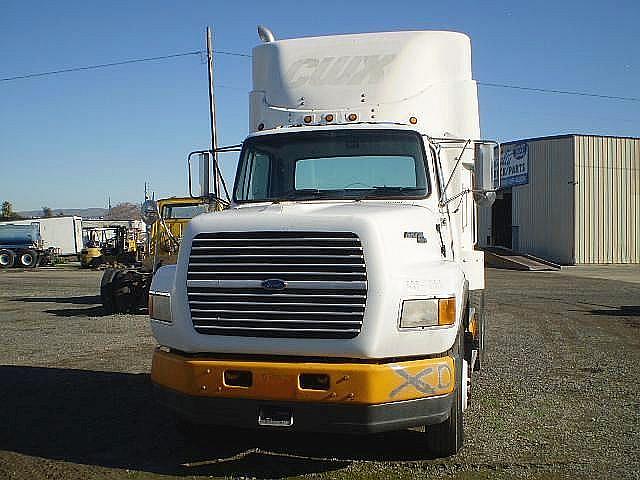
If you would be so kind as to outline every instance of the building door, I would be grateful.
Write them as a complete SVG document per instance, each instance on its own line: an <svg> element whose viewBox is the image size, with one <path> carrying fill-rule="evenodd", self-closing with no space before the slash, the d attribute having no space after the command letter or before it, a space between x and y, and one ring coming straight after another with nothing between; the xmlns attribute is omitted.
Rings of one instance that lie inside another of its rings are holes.
<svg viewBox="0 0 640 480"><path fill-rule="evenodd" d="M493 245L512 249L512 195L511 190L505 190L499 193L492 207L492 229Z"/></svg>

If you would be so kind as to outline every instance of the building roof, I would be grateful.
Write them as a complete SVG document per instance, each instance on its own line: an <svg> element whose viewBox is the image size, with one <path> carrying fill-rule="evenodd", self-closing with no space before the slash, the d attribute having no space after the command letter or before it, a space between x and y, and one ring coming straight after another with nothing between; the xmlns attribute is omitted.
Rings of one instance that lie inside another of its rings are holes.
<svg viewBox="0 0 640 480"><path fill-rule="evenodd" d="M640 137L617 136L613 135L604 135L576 133L571 133L567 134L564 134L548 136L536 137L514 140L506 142L502 142L501 145L513 144L516 143L536 141L550 140L567 138L579 136L586 137L609 138L625 139L634 140L640 140Z"/></svg>

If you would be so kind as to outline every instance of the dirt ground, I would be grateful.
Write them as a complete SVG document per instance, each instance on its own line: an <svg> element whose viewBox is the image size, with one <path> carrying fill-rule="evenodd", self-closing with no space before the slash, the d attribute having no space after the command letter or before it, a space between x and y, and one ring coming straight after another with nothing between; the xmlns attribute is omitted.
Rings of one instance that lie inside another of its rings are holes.
<svg viewBox="0 0 640 480"><path fill-rule="evenodd" d="M449 459L430 459L425 452L424 432L408 431L365 437L210 430L192 441L185 440L160 408L154 404L148 375L154 341L145 315L103 315L97 294L101 273L70 267L0 273L0 479L24 479L214 477L273 478L303 476L310 478L539 478L640 478L640 281L640 268L614 267L589 272L589 268L537 273L488 270L488 364L474 383L472 405L465 415L466 445L458 455Z"/></svg>

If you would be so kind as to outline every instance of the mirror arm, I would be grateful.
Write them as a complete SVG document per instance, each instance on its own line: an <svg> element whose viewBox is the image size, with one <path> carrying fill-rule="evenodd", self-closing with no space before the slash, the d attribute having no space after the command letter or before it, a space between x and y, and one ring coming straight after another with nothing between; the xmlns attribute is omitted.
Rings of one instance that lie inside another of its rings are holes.
<svg viewBox="0 0 640 480"><path fill-rule="evenodd" d="M458 157L455 165L451 172L450 176L443 190L443 195L446 194L447 189L451 182L455 173L455 172L459 165L462 159L464 153L471 140L468 139L465 143ZM454 197L452 198L458 198L456 197L458 196Z"/></svg>
<svg viewBox="0 0 640 480"><path fill-rule="evenodd" d="M472 189L466 189L453 196L444 200L439 201L439 207L443 207L447 205L453 201L454 200L469 193L473 193L475 191Z"/></svg>

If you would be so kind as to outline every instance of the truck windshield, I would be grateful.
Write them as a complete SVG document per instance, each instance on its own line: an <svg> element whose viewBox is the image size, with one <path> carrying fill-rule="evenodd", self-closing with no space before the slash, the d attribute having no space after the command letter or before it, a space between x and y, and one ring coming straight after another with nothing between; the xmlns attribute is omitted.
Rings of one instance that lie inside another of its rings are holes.
<svg viewBox="0 0 640 480"><path fill-rule="evenodd" d="M206 207L203 205L173 205L169 206L165 206L162 210L162 217L165 219L190 219L202 213L206 212Z"/></svg>
<svg viewBox="0 0 640 480"><path fill-rule="evenodd" d="M390 130L333 130L267 135L250 138L244 144L234 190L234 200L240 202L322 199L356 199L421 198L429 195L430 190L422 141L417 132Z"/></svg>

